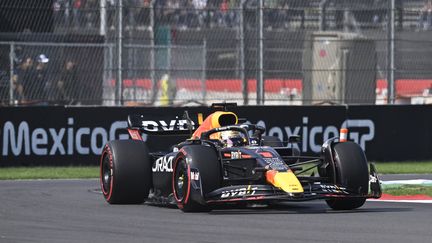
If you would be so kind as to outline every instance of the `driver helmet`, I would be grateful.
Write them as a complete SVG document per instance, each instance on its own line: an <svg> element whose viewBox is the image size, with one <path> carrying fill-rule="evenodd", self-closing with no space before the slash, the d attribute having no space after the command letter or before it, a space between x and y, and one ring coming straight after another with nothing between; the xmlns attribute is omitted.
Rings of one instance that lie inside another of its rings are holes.
<svg viewBox="0 0 432 243"><path fill-rule="evenodd" d="M226 131L222 131L220 134L220 138L225 147L234 147L243 146L247 144L247 140L244 134L238 131L235 131L230 130Z"/></svg>

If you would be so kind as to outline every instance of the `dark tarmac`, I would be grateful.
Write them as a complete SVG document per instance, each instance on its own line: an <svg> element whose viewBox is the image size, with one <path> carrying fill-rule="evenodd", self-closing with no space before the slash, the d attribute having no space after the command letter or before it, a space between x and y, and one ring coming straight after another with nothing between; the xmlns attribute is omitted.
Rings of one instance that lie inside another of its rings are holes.
<svg viewBox="0 0 432 243"><path fill-rule="evenodd" d="M98 191L99 185L97 180L38 180L34 181L0 181L0 242L164 242L432 242L432 204L368 202L360 209L351 211L334 211L328 208L324 201L318 201L298 203L289 203L270 208L259 208L216 210L209 213L200 213L186 214L177 209L142 205L108 205Z"/></svg>

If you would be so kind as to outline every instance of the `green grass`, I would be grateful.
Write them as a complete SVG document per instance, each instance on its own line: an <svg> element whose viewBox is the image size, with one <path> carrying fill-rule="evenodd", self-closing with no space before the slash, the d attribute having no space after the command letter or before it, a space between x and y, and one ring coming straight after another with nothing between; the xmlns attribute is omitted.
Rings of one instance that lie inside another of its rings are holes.
<svg viewBox="0 0 432 243"><path fill-rule="evenodd" d="M6 167L4 168L0 167L0 180L11 179L67 179L98 178L99 170L97 166L80 166L58 167L44 167ZM432 174L432 161L420 162L416 161L410 162L376 162L375 164L379 173L382 174L408 174L412 173L421 174Z"/></svg>
<svg viewBox="0 0 432 243"><path fill-rule="evenodd" d="M384 193L396 196L407 195L416 195L420 194L427 195L432 197L432 186L412 185L403 185L399 187L384 188L383 190L383 194Z"/></svg>
<svg viewBox="0 0 432 243"><path fill-rule="evenodd" d="M377 162L375 163L378 173L383 174L432 174L432 161L407 161L405 162Z"/></svg>
<svg viewBox="0 0 432 243"><path fill-rule="evenodd" d="M0 168L0 180L17 179L74 179L97 178L99 175L99 167L95 166L80 166L58 167L44 167L12 167Z"/></svg>
<svg viewBox="0 0 432 243"><path fill-rule="evenodd" d="M32 179L77 179L98 178L99 174L99 167L95 166L79 166L57 167L44 167L6 167L4 168L0 167L0 180ZM408 174L412 173L421 174L432 173L432 161L420 162L416 161L410 162L376 162L375 164L379 173L382 174ZM405 185L400 187L387 187L382 191L387 194L396 195L410 195L423 194L432 196L432 186Z"/></svg>

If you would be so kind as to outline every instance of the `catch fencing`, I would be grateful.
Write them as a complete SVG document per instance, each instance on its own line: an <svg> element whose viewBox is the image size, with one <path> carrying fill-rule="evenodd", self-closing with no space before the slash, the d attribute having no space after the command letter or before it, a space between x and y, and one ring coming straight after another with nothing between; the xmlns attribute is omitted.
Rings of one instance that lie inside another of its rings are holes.
<svg viewBox="0 0 432 243"><path fill-rule="evenodd" d="M234 101L240 104L292 105L313 104L343 104L432 103L432 2L420 0L361 0L357 1L339 0L242 0L196 1L176 0L170 1L148 0L139 1L83 0L53 0L50 8L31 25L16 20L16 37L0 42L0 101L4 105L39 104L145 105L160 106L168 105L207 104L216 101ZM40 54L45 54L48 77L45 81L22 81L23 57L31 57L34 64L32 70L36 68ZM82 36L88 43L48 43L41 38L28 37L23 43L21 35L31 36L28 31L42 31L54 35ZM6 11L11 18L18 17L23 6L15 3L19 0L0 5L0 13ZM71 60L76 77L68 84L63 75L67 60ZM91 43L95 36L102 37L103 43ZM37 23L51 27L43 30Z"/></svg>

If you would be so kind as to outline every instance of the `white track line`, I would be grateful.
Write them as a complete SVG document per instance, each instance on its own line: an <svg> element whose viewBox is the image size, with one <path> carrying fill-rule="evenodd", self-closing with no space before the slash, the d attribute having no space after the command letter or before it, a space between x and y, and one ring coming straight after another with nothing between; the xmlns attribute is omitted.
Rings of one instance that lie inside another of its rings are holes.
<svg viewBox="0 0 432 243"><path fill-rule="evenodd" d="M420 179L414 179L412 180L396 180L382 181L380 182L384 185L423 185L427 186L428 185L432 185L432 180Z"/></svg>
<svg viewBox="0 0 432 243"><path fill-rule="evenodd" d="M431 204L432 202L432 200L388 200L372 199L368 199L368 201L379 202L394 202L411 203L418 203Z"/></svg>

